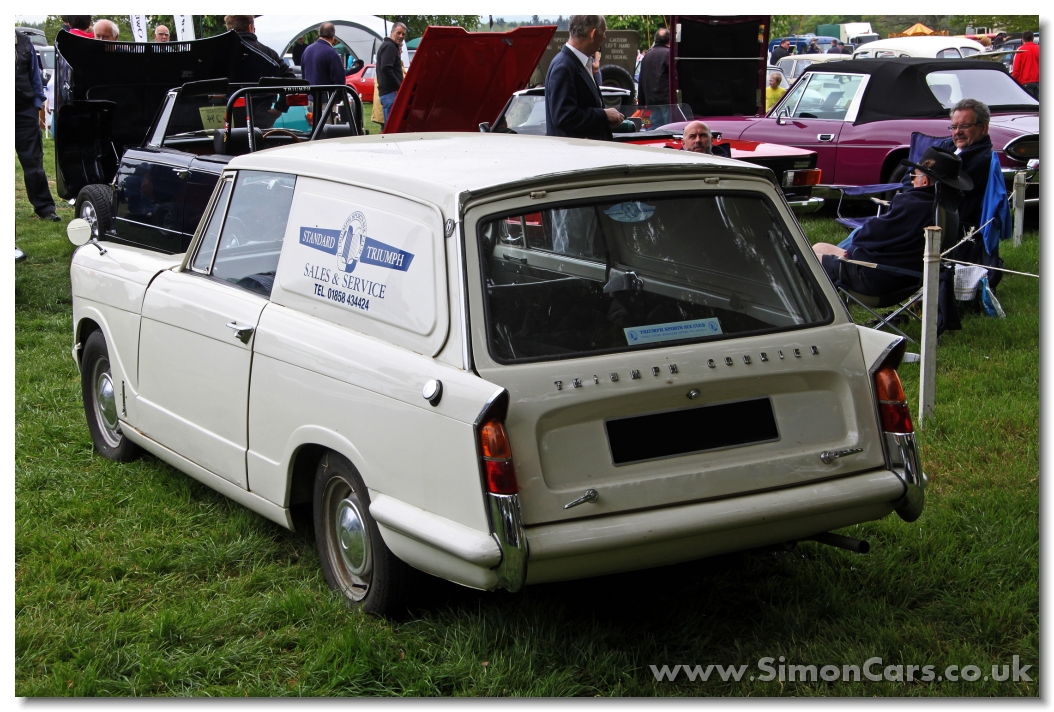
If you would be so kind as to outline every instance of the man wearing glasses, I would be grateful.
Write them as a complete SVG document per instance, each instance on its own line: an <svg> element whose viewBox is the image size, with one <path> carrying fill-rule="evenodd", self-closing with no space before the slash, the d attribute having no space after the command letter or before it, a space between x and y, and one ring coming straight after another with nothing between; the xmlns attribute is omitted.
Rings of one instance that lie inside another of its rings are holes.
<svg viewBox="0 0 1054 712"><path fill-rule="evenodd" d="M989 133L990 111L986 104L977 100L966 98L955 104L951 111L950 137L937 146L960 155L963 172L972 178L973 188L965 193L959 208L960 225L965 229L972 229L981 225L981 214L991 166L993 145ZM971 261L970 256L977 259L978 255L960 256L953 254L953 258ZM963 245L965 249L971 246Z"/></svg>
<svg viewBox="0 0 1054 712"><path fill-rule="evenodd" d="M155 28L154 37L155 42L170 42L170 33L168 28L163 25L159 25Z"/></svg>

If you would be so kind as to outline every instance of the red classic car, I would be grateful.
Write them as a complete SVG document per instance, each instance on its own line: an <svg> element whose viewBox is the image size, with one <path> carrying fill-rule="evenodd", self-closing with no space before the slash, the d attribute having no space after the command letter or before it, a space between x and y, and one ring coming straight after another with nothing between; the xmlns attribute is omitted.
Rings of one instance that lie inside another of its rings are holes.
<svg viewBox="0 0 1054 712"><path fill-rule="evenodd" d="M900 161L907 156L912 131L937 136L948 135L949 109L962 98L975 98L989 105L992 113L990 135L1008 181L1033 158L1039 158L1039 103L1008 75L1001 63L966 59L926 59L907 58L850 60L809 66L791 91L765 116L718 117L702 119L725 137L775 143L817 151L825 185L865 185L899 180ZM663 127L669 129L682 129L684 122Z"/></svg>
<svg viewBox="0 0 1054 712"><path fill-rule="evenodd" d="M375 64L366 64L358 71L346 77L346 84L353 87L358 93L363 102L373 102L374 88Z"/></svg>

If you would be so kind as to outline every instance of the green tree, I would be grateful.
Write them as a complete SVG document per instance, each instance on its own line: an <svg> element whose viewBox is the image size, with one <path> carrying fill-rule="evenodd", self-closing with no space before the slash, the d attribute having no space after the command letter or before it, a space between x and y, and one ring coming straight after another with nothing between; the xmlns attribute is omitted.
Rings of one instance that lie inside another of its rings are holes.
<svg viewBox="0 0 1054 712"><path fill-rule="evenodd" d="M961 26L961 31L965 31L966 26L993 28L998 31L1017 32L1028 30L1039 30L1039 16L1027 15L965 15L953 17L957 27Z"/></svg>
<svg viewBox="0 0 1054 712"><path fill-rule="evenodd" d="M405 23L408 29L408 39L422 36L427 26L460 26L471 32L477 30L480 24L478 15L382 15L381 17L391 22L399 21Z"/></svg>
<svg viewBox="0 0 1054 712"><path fill-rule="evenodd" d="M651 46L656 30L663 27L669 27L669 16L659 15L607 15L605 18L609 29L627 29L636 30L639 34L639 49L643 50Z"/></svg>

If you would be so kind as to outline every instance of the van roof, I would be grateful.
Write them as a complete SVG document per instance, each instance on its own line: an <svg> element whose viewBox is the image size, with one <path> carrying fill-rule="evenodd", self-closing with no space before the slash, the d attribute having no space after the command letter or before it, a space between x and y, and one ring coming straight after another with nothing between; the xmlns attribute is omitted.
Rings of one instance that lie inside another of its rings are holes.
<svg viewBox="0 0 1054 712"><path fill-rule="evenodd" d="M230 168L280 171L371 186L417 197L438 205L448 204L463 192L480 193L499 187L538 182L568 175L622 170L651 173L702 168L708 172L731 172L767 177L772 174L768 169L734 160L676 150L586 140L540 136L473 133L422 133L365 136L307 142L243 155L231 160Z"/></svg>

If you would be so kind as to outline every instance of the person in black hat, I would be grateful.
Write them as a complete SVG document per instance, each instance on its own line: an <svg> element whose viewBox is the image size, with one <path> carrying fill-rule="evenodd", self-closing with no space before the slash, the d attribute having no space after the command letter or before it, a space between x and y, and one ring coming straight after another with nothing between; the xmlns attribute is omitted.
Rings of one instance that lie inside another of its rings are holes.
<svg viewBox="0 0 1054 712"><path fill-rule="evenodd" d="M826 243L818 243L812 247L832 282L841 279L843 286L855 292L871 296L879 296L907 288L918 282L918 278L848 263L840 264L842 258L873 263L920 273L923 267L924 228L936 224L936 195L935 186L937 182L959 191L969 191L974 184L969 176L962 172L962 160L955 154L930 146L917 164L904 159L901 164L913 168L912 188L895 196L887 212L868 221L851 236L851 244L845 249Z"/></svg>

